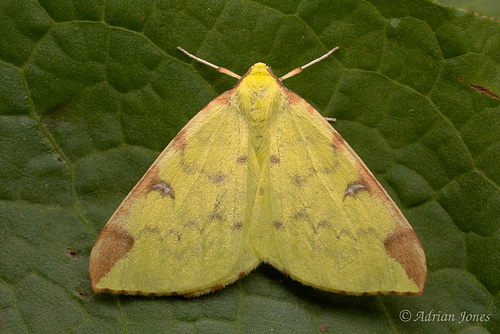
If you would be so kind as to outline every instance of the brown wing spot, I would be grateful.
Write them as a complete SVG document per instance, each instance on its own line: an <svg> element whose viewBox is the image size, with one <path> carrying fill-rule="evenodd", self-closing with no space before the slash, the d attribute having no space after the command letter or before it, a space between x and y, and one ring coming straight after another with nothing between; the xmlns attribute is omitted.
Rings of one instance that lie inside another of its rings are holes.
<svg viewBox="0 0 500 334"><path fill-rule="evenodd" d="M416 283L420 290L419 292L412 294L417 295L422 294L426 282L427 272L425 257L423 250L416 234L411 228L405 228L398 224L393 232L393 233L386 237L384 241L384 245L387 253L399 263L404 268L406 275Z"/></svg>
<svg viewBox="0 0 500 334"><path fill-rule="evenodd" d="M224 173L221 171L219 171L216 175L209 177L211 182L215 184L218 184L224 181L226 177Z"/></svg>
<svg viewBox="0 0 500 334"><path fill-rule="evenodd" d="M159 180L159 182L155 184L151 187L152 190L157 191L164 197L168 195L169 196L173 199L175 199L175 193L173 187L169 184L161 180Z"/></svg>
<svg viewBox="0 0 500 334"><path fill-rule="evenodd" d="M95 243L90 257L89 272L92 287L95 292L99 292L102 290L96 287L102 277L108 274L117 261L125 257L127 253L131 250L135 242L134 238L125 228L120 225L108 223L101 232Z"/></svg>
<svg viewBox="0 0 500 334"><path fill-rule="evenodd" d="M221 221L223 217L222 218L222 214L216 211L217 209L217 208L215 209L210 213L208 217L210 221L215 220Z"/></svg>
<svg viewBox="0 0 500 334"><path fill-rule="evenodd" d="M264 191L265 190L261 187L259 187L258 193L259 195L263 195Z"/></svg>
<svg viewBox="0 0 500 334"><path fill-rule="evenodd" d="M321 228L332 228L332 226L330 222L326 220L321 220L315 227L313 224L313 231L316 235L318 233ZM339 239L339 236L337 236L337 239Z"/></svg>
<svg viewBox="0 0 500 334"><path fill-rule="evenodd" d="M186 131L187 130L183 129L176 135L172 141L173 145L173 147L177 150L183 150L186 146Z"/></svg>
<svg viewBox="0 0 500 334"><path fill-rule="evenodd" d="M275 155L271 155L270 158L270 163L274 165L279 164L280 160L280 158L279 157Z"/></svg>
<svg viewBox="0 0 500 334"><path fill-rule="evenodd" d="M293 177L293 181L295 185L299 186L299 187L303 185L307 182L307 178L298 174L294 174Z"/></svg>
<svg viewBox="0 0 500 334"><path fill-rule="evenodd" d="M358 192L363 191L367 191L367 190L366 186L359 181L355 181L357 182L352 182L347 185L344 195L343 200L345 200L347 196L350 196L356 199L357 195Z"/></svg>
<svg viewBox="0 0 500 334"><path fill-rule="evenodd" d="M332 135L332 144L333 148L343 152L345 148L345 141L342 137L337 131L333 130Z"/></svg>
<svg viewBox="0 0 500 334"><path fill-rule="evenodd" d="M219 200L217 200L214 206L212 211L209 213L208 217L210 221L215 220L222 221L223 219L223 214L222 214L220 209L221 203Z"/></svg>
<svg viewBox="0 0 500 334"><path fill-rule="evenodd" d="M309 221L310 219L310 217L308 213L307 213L305 208L303 208L294 215L294 217L296 220L305 221Z"/></svg>
<svg viewBox="0 0 500 334"><path fill-rule="evenodd" d="M279 221L275 221L274 220L273 225L277 231L278 230L279 230L283 228L283 224Z"/></svg>
<svg viewBox="0 0 500 334"><path fill-rule="evenodd" d="M237 159L237 163L242 164L246 163L248 158L247 157L244 153L243 155L242 155Z"/></svg>
<svg viewBox="0 0 500 334"><path fill-rule="evenodd" d="M239 230L243 227L243 223L242 222L238 222L233 225L233 230Z"/></svg>

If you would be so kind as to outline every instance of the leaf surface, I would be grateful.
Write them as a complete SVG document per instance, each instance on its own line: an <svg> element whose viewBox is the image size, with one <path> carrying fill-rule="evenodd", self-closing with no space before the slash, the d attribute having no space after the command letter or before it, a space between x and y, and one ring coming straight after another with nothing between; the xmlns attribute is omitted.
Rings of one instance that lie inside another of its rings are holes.
<svg viewBox="0 0 500 334"><path fill-rule="evenodd" d="M0 2L0 234L0 332L20 333L89 332L122 333L169 332L229 333L239 332L320 333L320 325L329 325L327 332L390 332L411 333L434 332L500 332L500 163L500 22L424 0L262 1L135 1L25 0ZM340 45L338 52L285 82L286 86L303 97L325 116L338 118L334 126L365 162L401 208L418 235L427 256L429 277L422 297L379 296L353 297L322 292L303 286L264 264L245 278L217 293L190 300L171 298L148 298L93 294L88 277L88 258L96 237L110 216L157 156L189 119L220 93L235 86L235 80L189 59L174 48L178 45L211 62L243 75L254 62L267 62L278 77ZM410 321L402 321L405 309L411 313Z"/></svg>

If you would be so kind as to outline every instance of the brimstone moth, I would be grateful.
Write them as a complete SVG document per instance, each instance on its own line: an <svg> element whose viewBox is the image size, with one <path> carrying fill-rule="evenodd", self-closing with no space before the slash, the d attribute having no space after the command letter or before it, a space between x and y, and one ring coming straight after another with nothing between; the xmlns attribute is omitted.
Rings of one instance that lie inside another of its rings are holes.
<svg viewBox="0 0 500 334"><path fill-rule="evenodd" d="M344 140L320 114L304 100L283 86L282 81L300 72L308 66L330 55L336 49L278 79L264 63L254 64L243 77L198 58L179 48L189 56L239 80L235 87L214 99L185 126L160 155L112 216L100 234L91 252L89 270L93 291L137 295L180 295L192 297L215 291L243 277L264 261L303 284L327 291L354 295L385 294L420 295L423 291L427 274L425 254L415 233L399 209L366 166Z"/></svg>

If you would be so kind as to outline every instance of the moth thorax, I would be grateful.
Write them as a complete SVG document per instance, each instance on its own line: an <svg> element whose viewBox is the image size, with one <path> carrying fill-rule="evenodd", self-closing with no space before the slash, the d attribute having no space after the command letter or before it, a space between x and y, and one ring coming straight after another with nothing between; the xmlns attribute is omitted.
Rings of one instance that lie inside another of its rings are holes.
<svg viewBox="0 0 500 334"><path fill-rule="evenodd" d="M250 137L252 146L259 162L259 166L263 167L263 160L269 151L269 141L270 137L269 133L270 121L272 117L273 112L272 103L266 102L264 97L263 97L255 100L251 105L249 115Z"/></svg>

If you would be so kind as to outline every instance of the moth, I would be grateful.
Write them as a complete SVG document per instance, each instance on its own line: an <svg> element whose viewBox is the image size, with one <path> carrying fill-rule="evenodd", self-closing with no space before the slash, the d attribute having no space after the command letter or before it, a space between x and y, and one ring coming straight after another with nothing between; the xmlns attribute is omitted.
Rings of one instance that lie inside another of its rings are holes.
<svg viewBox="0 0 500 334"><path fill-rule="evenodd" d="M135 295L180 295L192 297L215 291L245 276L262 262L268 263L303 284L331 292L358 295L383 294L420 295L423 291L427 274L425 254L414 231L392 199L361 160L340 135L309 103L283 86L282 81L332 54L338 46L321 57L278 78L265 63L256 63L242 77L225 68L219 67L197 57L178 47L188 56L239 80L235 87L214 99L185 126L164 150L114 213L100 234L91 252L89 269L93 291Z"/></svg>

